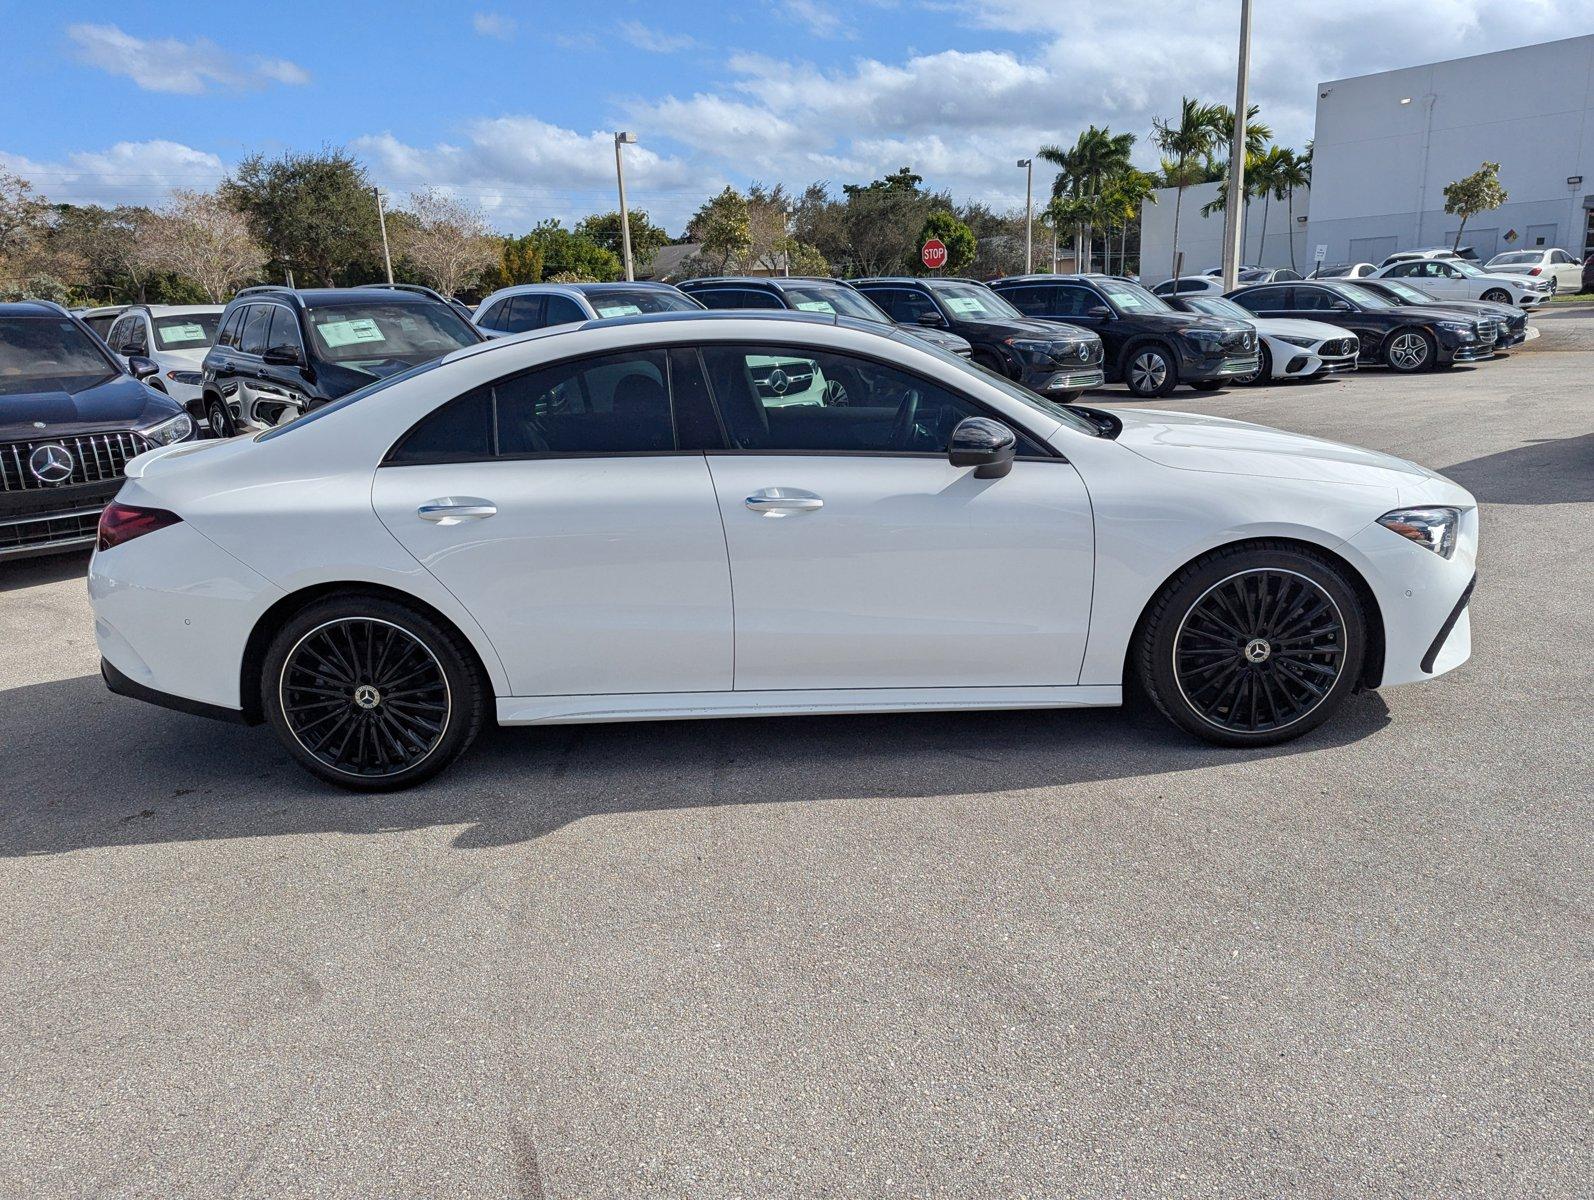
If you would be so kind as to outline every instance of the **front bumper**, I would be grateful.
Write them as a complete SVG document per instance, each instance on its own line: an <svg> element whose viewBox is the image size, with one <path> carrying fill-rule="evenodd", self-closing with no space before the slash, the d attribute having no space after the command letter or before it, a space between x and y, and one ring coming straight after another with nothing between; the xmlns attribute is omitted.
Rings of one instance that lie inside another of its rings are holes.
<svg viewBox="0 0 1594 1200"><path fill-rule="evenodd" d="M1198 382L1220 380L1252 374L1258 370L1260 365L1260 355L1254 352L1249 355L1203 357L1187 356L1181 368L1181 382Z"/></svg>
<svg viewBox="0 0 1594 1200"><path fill-rule="evenodd" d="M1496 343L1473 343L1456 347L1450 350L1448 356L1448 361L1462 363L1484 361L1493 357L1496 349Z"/></svg>
<svg viewBox="0 0 1594 1200"><path fill-rule="evenodd" d="M1100 363L1096 365L1055 369L1026 369L1022 382L1025 387L1042 395L1056 394L1060 392L1081 391L1101 386L1106 378Z"/></svg>

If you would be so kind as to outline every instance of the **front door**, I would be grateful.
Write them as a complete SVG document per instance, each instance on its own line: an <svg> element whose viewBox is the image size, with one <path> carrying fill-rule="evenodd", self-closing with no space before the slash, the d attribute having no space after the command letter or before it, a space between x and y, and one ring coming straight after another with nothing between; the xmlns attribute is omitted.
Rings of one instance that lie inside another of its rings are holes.
<svg viewBox="0 0 1594 1200"><path fill-rule="evenodd" d="M970 398L895 367L844 355L755 346L712 346L702 353L733 450L708 456L730 556L735 599L735 687L739 690L1059 686L1077 683L1090 614L1094 534L1088 497L1075 468L1025 436L1020 439L1020 459L1004 479L975 479L973 469L952 467L945 456L952 428L966 416L991 415ZM770 364L778 362L787 387L773 387Z"/></svg>
<svg viewBox="0 0 1594 1200"><path fill-rule="evenodd" d="M732 685L732 608L726 547L713 485L702 450L686 451L673 420L666 355L656 350L603 355L542 367L479 388L442 406L410 432L376 474L372 502L387 528L472 614L490 637L517 696L729 691Z"/></svg>

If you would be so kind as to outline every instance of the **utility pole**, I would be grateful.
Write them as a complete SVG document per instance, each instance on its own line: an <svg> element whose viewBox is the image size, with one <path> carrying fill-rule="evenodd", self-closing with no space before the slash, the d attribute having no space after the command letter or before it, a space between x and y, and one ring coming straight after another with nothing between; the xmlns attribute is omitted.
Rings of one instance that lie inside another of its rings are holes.
<svg viewBox="0 0 1594 1200"><path fill-rule="evenodd" d="M1245 186L1244 182L1248 116L1248 72L1250 45L1251 0L1240 0L1241 6L1234 130L1228 176L1225 217L1223 275L1224 291L1236 288L1243 254L1243 221Z"/></svg>
<svg viewBox="0 0 1594 1200"><path fill-rule="evenodd" d="M385 220L385 212L383 202L383 196L379 188L372 188L376 201L382 240L387 282L393 285L394 279L387 230Z"/></svg>
<svg viewBox="0 0 1594 1200"><path fill-rule="evenodd" d="M623 171L622 145L627 144L634 144L637 140L634 133L621 131L614 134L623 262L625 279L629 282L634 280L632 249Z"/></svg>
<svg viewBox="0 0 1594 1200"><path fill-rule="evenodd" d="M1033 170L1033 158L1027 158L1022 160L1017 160L1016 166L1026 169L1026 234L1025 238L1026 260L1026 274L1033 272L1033 256L1032 252L1033 218L1032 188ZM1053 268L1055 274L1055 260Z"/></svg>

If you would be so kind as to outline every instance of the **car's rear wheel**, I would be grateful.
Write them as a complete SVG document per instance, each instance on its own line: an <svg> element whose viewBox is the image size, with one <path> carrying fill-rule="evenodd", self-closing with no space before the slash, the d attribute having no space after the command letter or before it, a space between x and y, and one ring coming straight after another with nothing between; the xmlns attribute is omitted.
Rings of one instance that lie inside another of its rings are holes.
<svg viewBox="0 0 1594 1200"><path fill-rule="evenodd" d="M1200 392L1214 392L1223 386L1223 381L1219 380L1201 380L1199 381L1190 381L1189 386L1194 390Z"/></svg>
<svg viewBox="0 0 1594 1200"><path fill-rule="evenodd" d="M263 710L282 742L302 766L325 781L358 791L389 791L411 786L440 772L471 744L483 723L489 693L470 650L458 633L417 611L382 597L353 595L314 603L291 619L276 635L266 656L260 687Z"/></svg>
<svg viewBox="0 0 1594 1200"><path fill-rule="evenodd" d="M1211 742L1232 746L1270 745L1297 737L1328 720L1355 687L1362 670L1366 644L1365 618L1355 589L1339 567L1307 549L1277 544L1255 544L1215 551L1194 562L1163 588L1144 621L1135 650L1137 676L1156 707L1177 726Z"/></svg>
<svg viewBox="0 0 1594 1200"><path fill-rule="evenodd" d="M1508 304L1512 303L1512 298L1510 293L1504 289L1494 288L1485 292L1481 297L1482 301Z"/></svg>
<svg viewBox="0 0 1594 1200"><path fill-rule="evenodd" d="M1132 348L1128 353L1123 372L1123 378L1130 391L1137 396L1151 398L1167 396L1178 383L1177 369L1169 351L1159 345L1151 344Z"/></svg>
<svg viewBox="0 0 1594 1200"><path fill-rule="evenodd" d="M1392 369L1404 373L1412 373L1432 368L1437 357L1436 345L1431 335L1421 329L1399 329L1390 336L1384 350L1385 363Z"/></svg>
<svg viewBox="0 0 1594 1200"><path fill-rule="evenodd" d="M210 434L216 438L227 438L233 435L232 423L225 405L220 399L212 398L206 406L206 421Z"/></svg>

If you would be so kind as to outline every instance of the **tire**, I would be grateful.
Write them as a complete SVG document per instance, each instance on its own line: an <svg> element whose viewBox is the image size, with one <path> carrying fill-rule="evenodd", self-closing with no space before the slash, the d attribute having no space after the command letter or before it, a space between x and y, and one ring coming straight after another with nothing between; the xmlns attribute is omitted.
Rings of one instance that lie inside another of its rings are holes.
<svg viewBox="0 0 1594 1200"><path fill-rule="evenodd" d="M1277 543L1254 543L1212 551L1184 569L1163 587L1149 609L1131 652L1138 680L1156 707L1176 726L1207 741L1226 746L1265 746L1295 739L1329 720L1359 683L1366 649L1366 620L1356 590L1341 568L1307 548Z"/></svg>
<svg viewBox="0 0 1594 1200"><path fill-rule="evenodd" d="M225 438L233 436L236 431L230 415L224 403L219 398L211 397L206 404L206 425L211 436L215 438Z"/></svg>
<svg viewBox="0 0 1594 1200"><path fill-rule="evenodd" d="M1384 361L1391 369L1401 373L1414 373L1431 369L1437 361L1437 345L1432 335L1423 330L1409 327L1395 330L1386 341L1383 350Z"/></svg>
<svg viewBox="0 0 1594 1200"><path fill-rule="evenodd" d="M1481 301L1508 304L1512 304L1513 300L1510 293L1504 289L1494 288L1487 291L1480 297Z"/></svg>
<svg viewBox="0 0 1594 1200"><path fill-rule="evenodd" d="M1194 390L1198 392L1208 393L1218 391L1223 385L1223 381L1219 380L1204 380L1200 381L1190 381L1189 386Z"/></svg>
<svg viewBox="0 0 1594 1200"><path fill-rule="evenodd" d="M999 359L988 351L976 350L971 356L973 362L1004 378L1011 378L1009 373Z"/></svg>
<svg viewBox="0 0 1594 1200"><path fill-rule="evenodd" d="M1259 344L1259 367L1256 372L1245 375L1235 376L1232 381L1237 385L1254 386L1267 384L1272 381L1272 359L1268 347L1264 344Z"/></svg>
<svg viewBox="0 0 1594 1200"><path fill-rule="evenodd" d="M1178 383L1177 367L1170 351L1157 343L1145 343L1133 347L1126 353L1121 374L1130 392L1143 398L1158 398L1167 396Z"/></svg>
<svg viewBox="0 0 1594 1200"><path fill-rule="evenodd" d="M1084 390L1072 390L1055 394L1052 398L1064 404L1072 404L1077 402L1084 394Z"/></svg>
<svg viewBox="0 0 1594 1200"><path fill-rule="evenodd" d="M301 766L322 780L358 792L398 791L436 775L467 749L482 728L491 692L467 643L455 630L402 604L377 596L353 594L313 603L289 620L274 638L266 654L260 681L262 709L279 739Z"/></svg>
<svg viewBox="0 0 1594 1200"><path fill-rule="evenodd" d="M1558 280L1553 274L1548 281L1548 294L1551 298L1558 294Z"/></svg>

